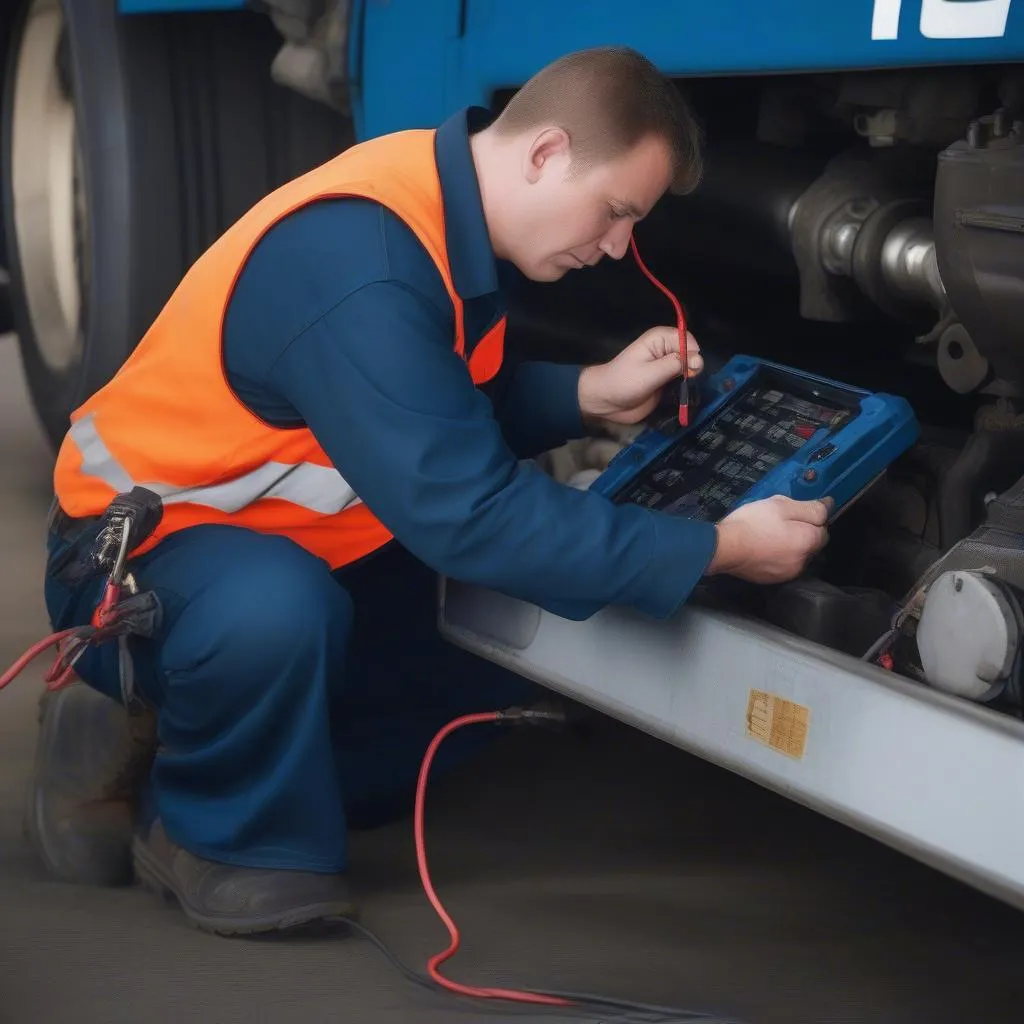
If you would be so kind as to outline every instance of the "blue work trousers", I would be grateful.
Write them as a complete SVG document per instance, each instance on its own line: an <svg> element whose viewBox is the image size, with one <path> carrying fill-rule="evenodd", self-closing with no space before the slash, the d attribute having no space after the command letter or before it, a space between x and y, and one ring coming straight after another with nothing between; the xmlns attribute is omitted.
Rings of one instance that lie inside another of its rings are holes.
<svg viewBox="0 0 1024 1024"><path fill-rule="evenodd" d="M324 563L287 539L227 526L203 525L175 533L131 565L141 590L154 590L163 605L163 620L155 636L130 640L138 695L157 710L160 747L151 777L151 802L171 839L201 857L237 865L333 872L347 869L347 827L376 824L411 810L420 761L434 733L450 719L468 712L498 709L530 699L531 684L444 642L436 628L436 575L395 544L356 566L332 574ZM67 552L68 543L51 534L45 596L54 629L88 622L99 599L102 579L64 585L54 577L53 568ZM116 643L90 649L75 668L89 685L121 700ZM441 772L488 742L496 727L473 726L445 741L436 762Z"/></svg>

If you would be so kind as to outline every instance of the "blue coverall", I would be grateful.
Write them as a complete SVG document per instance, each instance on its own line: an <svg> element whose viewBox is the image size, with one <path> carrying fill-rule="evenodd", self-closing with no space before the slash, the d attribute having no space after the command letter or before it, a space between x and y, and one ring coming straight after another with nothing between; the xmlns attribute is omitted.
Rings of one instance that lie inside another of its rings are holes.
<svg viewBox="0 0 1024 1024"><path fill-rule="evenodd" d="M313 203L276 224L254 249L231 297L224 328L224 371L241 401L273 426L308 425L341 473L401 542L337 574L289 540L213 524L177 532L132 565L142 588L157 591L165 611L158 635L131 641L138 693L157 708L161 746L151 778L155 805L169 837L201 857L240 865L322 871L347 868L346 827L408 809L421 756L436 729L460 713L505 707L526 695L526 682L443 643L436 632L436 572L491 585L568 617L581 618L612 602L664 618L684 603L714 554L715 532L709 524L662 516L557 486L519 461L584 433L576 397L579 367L540 363L509 364L484 393L474 387L453 346L452 309L439 273L411 231L397 217L371 201L347 199ZM436 144L453 281L464 302L468 350L505 311L509 266L499 265L490 246L468 140L488 113L471 108L439 127ZM47 574L46 601L55 629L88 621L99 596L99 580L69 588ZM108 644L91 652L76 666L87 683L119 699L116 648ZM442 751L441 765L481 741L468 736ZM63 542L50 537L51 563Z"/></svg>

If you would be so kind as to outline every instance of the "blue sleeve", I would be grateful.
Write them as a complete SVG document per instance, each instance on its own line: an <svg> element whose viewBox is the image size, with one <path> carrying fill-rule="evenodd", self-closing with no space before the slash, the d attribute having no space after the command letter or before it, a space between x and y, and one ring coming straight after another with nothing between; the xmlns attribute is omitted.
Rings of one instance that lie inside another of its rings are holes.
<svg viewBox="0 0 1024 1024"><path fill-rule="evenodd" d="M475 388L461 359L451 350L451 319L399 281L383 281L364 285L305 328L285 348L270 371L276 389L301 416L349 484L403 546L439 573L503 591L569 618L585 618L609 603L629 606L656 617L668 616L686 600L713 556L716 534L712 525L654 513L635 506L615 506L601 496L560 485L531 465L519 462L505 440L489 399Z"/></svg>
<svg viewBox="0 0 1024 1024"><path fill-rule="evenodd" d="M280 425L298 425L302 418L274 386L269 369L289 340L353 289L372 281L387 279L414 282L415 291L443 313L451 305L437 268L408 227L394 213L369 200L349 199L321 201L295 212L274 226L259 243L242 271L227 312L224 335L225 365L229 380L238 397L265 421ZM493 386L495 414L510 447L517 457L529 458L584 434L578 403L578 368L534 361L515 365L510 361ZM478 300L485 306L478 316L489 322L502 312L499 294ZM445 336L442 347L450 348L450 338Z"/></svg>
<svg viewBox="0 0 1024 1024"><path fill-rule="evenodd" d="M570 440L584 436L583 424L578 402L578 384L581 366L543 362L523 362L513 368L505 385L494 398L495 413L507 443L515 455L521 458L528 458L561 445Z"/></svg>

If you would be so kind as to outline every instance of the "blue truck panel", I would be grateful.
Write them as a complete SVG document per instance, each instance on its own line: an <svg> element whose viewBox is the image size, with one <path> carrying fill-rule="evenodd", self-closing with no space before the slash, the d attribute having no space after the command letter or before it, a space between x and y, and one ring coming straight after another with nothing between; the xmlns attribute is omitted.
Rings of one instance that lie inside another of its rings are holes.
<svg viewBox="0 0 1024 1024"><path fill-rule="evenodd" d="M248 0L118 0L118 11L124 14L167 13L191 11L232 10L245 8L248 4Z"/></svg>
<svg viewBox="0 0 1024 1024"><path fill-rule="evenodd" d="M362 139L405 128L435 126L459 106L489 103L497 90L517 87L545 64L568 51L610 43L634 46L669 74L681 77L815 72L1024 60L1024 0L680 0L344 0L350 19L348 62L356 136ZM118 0L123 14L246 8L249 0Z"/></svg>
<svg viewBox="0 0 1024 1024"><path fill-rule="evenodd" d="M667 73L682 76L806 72L1024 60L1024 0L677 0L431 0L359 0L354 33L350 36L357 135L364 138L404 128L434 126L458 106L489 102L495 90L519 85L546 63L570 50L610 43L630 45L643 52Z"/></svg>

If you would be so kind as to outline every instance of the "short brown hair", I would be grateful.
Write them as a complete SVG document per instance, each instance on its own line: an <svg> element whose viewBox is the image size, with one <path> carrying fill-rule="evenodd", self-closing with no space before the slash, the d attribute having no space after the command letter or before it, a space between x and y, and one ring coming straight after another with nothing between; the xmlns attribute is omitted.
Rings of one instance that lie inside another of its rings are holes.
<svg viewBox="0 0 1024 1024"><path fill-rule="evenodd" d="M493 124L497 135L517 134L551 124L564 129L571 140L574 160L582 169L621 156L651 134L667 141L672 155L673 179L670 192L684 195L696 189L702 176L702 130L676 86L643 55L627 47L601 47L571 53L554 61L532 76L513 96Z"/></svg>

